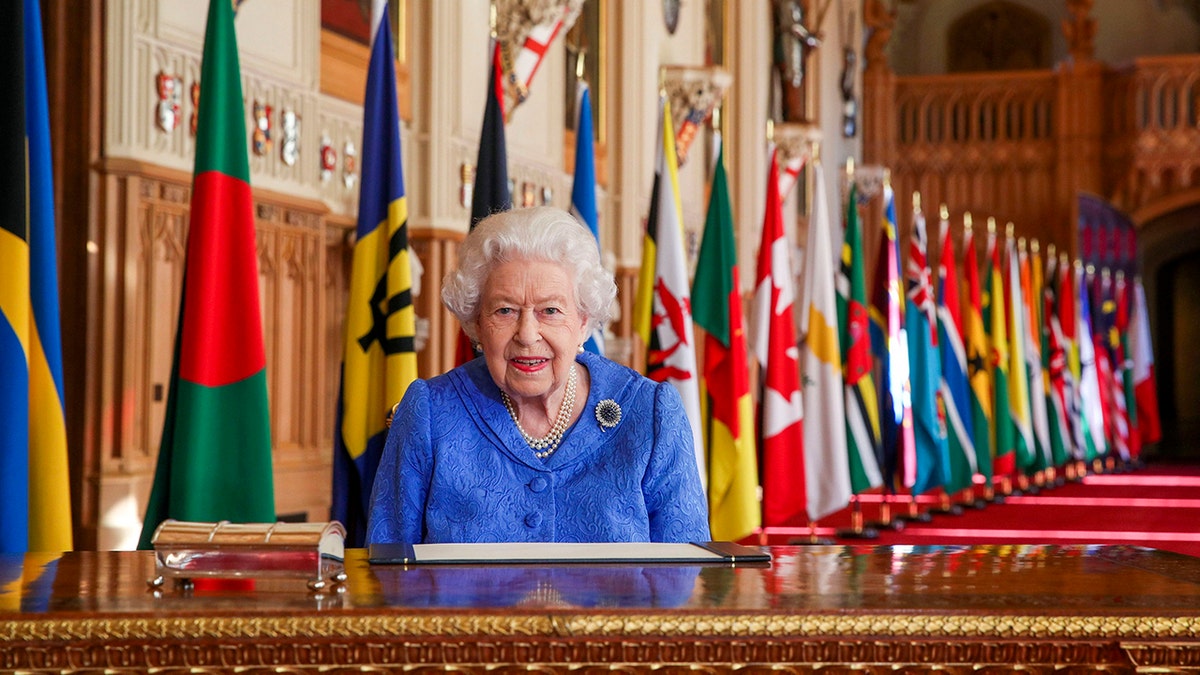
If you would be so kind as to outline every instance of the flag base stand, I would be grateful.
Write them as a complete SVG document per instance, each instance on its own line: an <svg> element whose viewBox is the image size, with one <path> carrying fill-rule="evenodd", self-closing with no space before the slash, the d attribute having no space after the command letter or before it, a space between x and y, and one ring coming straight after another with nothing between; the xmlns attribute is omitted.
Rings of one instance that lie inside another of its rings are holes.
<svg viewBox="0 0 1200 675"><path fill-rule="evenodd" d="M997 493L994 486L989 479L984 488L982 500L985 504L1002 504L1004 501L1003 496Z"/></svg>
<svg viewBox="0 0 1200 675"><path fill-rule="evenodd" d="M878 531L865 525L861 509L861 503L856 499L852 499L851 528L847 530L843 529L838 530L836 534L839 539L875 539L879 537Z"/></svg>
<svg viewBox="0 0 1200 675"><path fill-rule="evenodd" d="M983 510L988 504L987 499L976 494L974 486L962 489L960 502L964 509L969 508L977 510Z"/></svg>
<svg viewBox="0 0 1200 675"><path fill-rule="evenodd" d="M809 535L805 538L793 538L788 540L788 545L833 545L836 543L834 540L824 537L817 536L817 525L816 521L809 521Z"/></svg>
<svg viewBox="0 0 1200 675"><path fill-rule="evenodd" d="M1080 480L1077 471L1078 468L1076 462L1070 461L1064 465L1063 476L1066 481L1073 482Z"/></svg>
<svg viewBox="0 0 1200 675"><path fill-rule="evenodd" d="M963 512L963 508L958 504L952 502L949 494L943 490L939 497L939 505L931 510L931 514L942 515L962 516Z"/></svg>
<svg viewBox="0 0 1200 675"><path fill-rule="evenodd" d="M907 503L907 512L896 517L907 522L912 522L927 523L932 522L932 515L927 512L920 511L915 497L909 495Z"/></svg>
<svg viewBox="0 0 1200 675"><path fill-rule="evenodd" d="M867 523L866 527L878 530L903 531L905 524L903 520L893 517L891 509L891 503L888 494L883 494L880 504L879 515L879 520L871 523Z"/></svg>
<svg viewBox="0 0 1200 675"><path fill-rule="evenodd" d="M1000 484L999 492L998 494L1004 497L1018 496L1022 495L1019 489L1015 488L1011 477L1006 475L1001 477L999 480Z"/></svg>
<svg viewBox="0 0 1200 675"><path fill-rule="evenodd" d="M1035 495L1039 492L1039 488L1031 482L1029 477L1024 474L1020 474L1017 479L1017 484L1016 488L1013 492L1013 496L1030 495Z"/></svg>

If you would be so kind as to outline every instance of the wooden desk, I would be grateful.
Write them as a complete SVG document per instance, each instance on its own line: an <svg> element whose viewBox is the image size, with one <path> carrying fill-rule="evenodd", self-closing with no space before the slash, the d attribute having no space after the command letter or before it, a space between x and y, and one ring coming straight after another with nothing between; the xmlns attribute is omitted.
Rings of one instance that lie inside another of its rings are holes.
<svg viewBox="0 0 1200 675"><path fill-rule="evenodd" d="M140 552L75 552L47 562L47 556L0 556L0 669L133 671L151 668L212 670L422 669L425 664L450 664L465 672L532 668L542 672L599 669L725 670L783 666L795 672L834 671L851 664L869 672L987 669L1074 672L1200 669L1200 558L1131 547L1038 546L872 547L772 547L773 564L761 567L370 567L360 549L347 552L348 581L341 592L310 593L302 581L260 581L252 592L183 592L168 586L159 598L146 585L154 573L153 554Z"/></svg>

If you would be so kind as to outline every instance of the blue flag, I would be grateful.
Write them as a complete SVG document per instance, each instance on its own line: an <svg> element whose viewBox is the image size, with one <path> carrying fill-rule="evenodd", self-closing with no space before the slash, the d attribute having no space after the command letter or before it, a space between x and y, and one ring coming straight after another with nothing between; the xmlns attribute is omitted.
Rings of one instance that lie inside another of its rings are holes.
<svg viewBox="0 0 1200 675"><path fill-rule="evenodd" d="M389 413L418 374L415 347L415 317L412 294L412 267L408 241L407 210L401 156L400 122L397 106L392 40L385 2L376 2L374 34L364 102L362 173L356 241L353 256L334 450L333 498L330 516L347 526L347 546L363 547L370 495L387 432Z"/></svg>
<svg viewBox="0 0 1200 675"><path fill-rule="evenodd" d="M7 102L0 111L0 190L6 197L0 206L0 384L0 409L4 410L5 423L0 427L0 552L61 551L72 549L72 535L66 439L49 122L40 12L38 0L25 0L8 8L9 19L0 30L5 67L0 74L0 93Z"/></svg>
<svg viewBox="0 0 1200 675"><path fill-rule="evenodd" d="M592 118L589 87L586 82L579 81L576 102L576 145L574 175L571 199L571 212L582 223L587 226L596 238L599 247L599 229L596 195L596 180ZM584 344L586 350L604 356L604 339L602 326L597 326Z"/></svg>
<svg viewBox="0 0 1200 675"><path fill-rule="evenodd" d="M916 495L948 484L949 458L946 432L938 394L941 381L941 369L936 332L937 328L935 302L931 273L926 255L927 241L924 216L919 211L914 214L913 230L906 276L908 305L905 312L911 369L913 425L917 468L912 494Z"/></svg>

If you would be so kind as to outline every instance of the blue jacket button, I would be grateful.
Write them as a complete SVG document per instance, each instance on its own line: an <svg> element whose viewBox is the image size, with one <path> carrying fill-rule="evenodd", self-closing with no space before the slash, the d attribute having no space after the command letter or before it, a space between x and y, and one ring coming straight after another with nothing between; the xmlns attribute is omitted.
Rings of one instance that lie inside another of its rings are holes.
<svg viewBox="0 0 1200 675"><path fill-rule="evenodd" d="M536 476L528 485L530 490L536 493L541 493L547 488L548 482L543 476Z"/></svg>
<svg viewBox="0 0 1200 675"><path fill-rule="evenodd" d="M527 515L525 519L525 524L530 528L536 528L542 523L542 515L538 512L532 512Z"/></svg>

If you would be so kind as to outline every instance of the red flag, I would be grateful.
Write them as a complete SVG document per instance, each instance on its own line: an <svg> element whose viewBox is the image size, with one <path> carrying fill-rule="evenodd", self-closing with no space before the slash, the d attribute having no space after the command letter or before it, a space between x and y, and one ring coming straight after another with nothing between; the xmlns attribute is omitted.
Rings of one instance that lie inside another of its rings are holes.
<svg viewBox="0 0 1200 675"><path fill-rule="evenodd" d="M791 246L784 229L778 175L777 150L772 150L767 183L766 208L757 264L755 305L754 310L755 350L760 367L762 389L760 398L759 433L762 451L763 523L766 527L784 524L806 514L806 500L803 431L797 342L793 317L795 295L791 267Z"/></svg>

